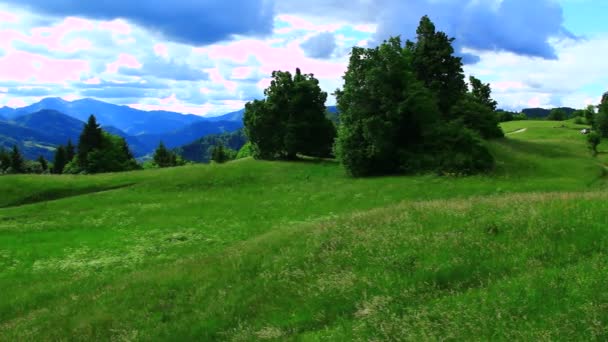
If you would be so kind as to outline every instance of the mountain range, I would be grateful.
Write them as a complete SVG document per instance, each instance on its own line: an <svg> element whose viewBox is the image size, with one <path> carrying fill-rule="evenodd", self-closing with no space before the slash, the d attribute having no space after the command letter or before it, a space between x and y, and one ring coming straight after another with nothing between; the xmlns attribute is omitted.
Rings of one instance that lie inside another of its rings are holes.
<svg viewBox="0 0 608 342"><path fill-rule="evenodd" d="M17 144L27 159L33 159L41 155L51 160L55 147L60 144L64 144L71 139L75 144L89 115L94 114L104 130L125 138L136 156L140 157L151 153L162 140L167 147L174 148L188 143L207 135L234 131L242 128L242 117L244 110L238 111L215 117L204 117L165 111L143 111L124 106L120 106L91 99L84 99L70 102L59 98L46 98L37 103L21 108L0 107L0 147L9 148Z"/></svg>

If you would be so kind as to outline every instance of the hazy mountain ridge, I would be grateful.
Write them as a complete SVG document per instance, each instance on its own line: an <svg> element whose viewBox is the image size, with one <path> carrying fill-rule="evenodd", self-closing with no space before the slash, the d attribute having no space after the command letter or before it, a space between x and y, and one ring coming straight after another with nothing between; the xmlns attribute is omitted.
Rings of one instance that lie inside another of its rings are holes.
<svg viewBox="0 0 608 342"><path fill-rule="evenodd" d="M0 132L0 146L7 148L17 145L22 151L26 158L33 159L41 155L49 160L53 158L54 148L58 145L67 143L70 139L76 144L85 121L90 114L79 115L83 120L54 109L49 109L44 107L63 107L75 114L77 107L87 103L93 105L85 109L77 109L82 113L102 111L106 108L126 108L94 100L82 100L70 102L55 98L48 98L30 106L17 109L6 107L2 108L3 117L0 121L2 125ZM134 127L142 126L136 121L125 130L112 124L115 120L116 112L109 114L95 114L103 129L111 133L125 138L133 153L138 157L150 154L162 140L168 147L173 148L190 143L207 135L235 131L242 128L242 110L211 119L163 111L155 111L147 112L135 110L141 116L146 115L147 122L154 121L156 117L160 117L157 124L163 126L162 132L155 133L160 127L150 129L151 133L130 134ZM131 112L129 107L124 113Z"/></svg>

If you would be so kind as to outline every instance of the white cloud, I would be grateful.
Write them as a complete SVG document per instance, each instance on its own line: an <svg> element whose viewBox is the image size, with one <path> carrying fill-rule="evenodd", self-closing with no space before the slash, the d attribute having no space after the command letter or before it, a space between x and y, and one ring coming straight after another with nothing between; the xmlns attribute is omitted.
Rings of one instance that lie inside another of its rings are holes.
<svg viewBox="0 0 608 342"><path fill-rule="evenodd" d="M594 37L581 41L565 40L552 42L558 56L558 60L546 60L538 58L525 57L503 52L493 52L479 53L481 60L478 64L464 67L466 72L491 83L494 91L493 95L500 105L506 108L517 108L526 107L533 104L545 107L558 106L568 106L580 108L591 102L597 102L604 91L608 90L608 64L605 56L608 56L608 35Z"/></svg>

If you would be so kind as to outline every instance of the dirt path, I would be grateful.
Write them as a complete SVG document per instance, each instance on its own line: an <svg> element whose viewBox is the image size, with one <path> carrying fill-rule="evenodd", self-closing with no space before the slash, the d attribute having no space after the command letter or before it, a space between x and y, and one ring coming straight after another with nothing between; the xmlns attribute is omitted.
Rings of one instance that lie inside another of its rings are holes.
<svg viewBox="0 0 608 342"><path fill-rule="evenodd" d="M513 134L522 133L526 131L528 129L526 128L521 128L523 129L519 129L519 130L507 133L505 134Z"/></svg>

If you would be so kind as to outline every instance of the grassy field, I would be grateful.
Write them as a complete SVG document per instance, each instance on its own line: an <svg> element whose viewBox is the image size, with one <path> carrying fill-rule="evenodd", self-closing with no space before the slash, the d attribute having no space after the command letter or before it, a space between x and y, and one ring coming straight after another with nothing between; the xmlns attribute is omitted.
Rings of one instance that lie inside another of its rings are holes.
<svg viewBox="0 0 608 342"><path fill-rule="evenodd" d="M508 137L488 143L497 160L496 170L490 175L458 178L434 175L350 179L335 162L262 162L246 159L222 165L208 165L93 176L0 176L0 340L305 340L426 340L449 339L496 340L608 340L608 236L606 152L592 159L579 126L569 123L522 121L503 124Z"/></svg>

